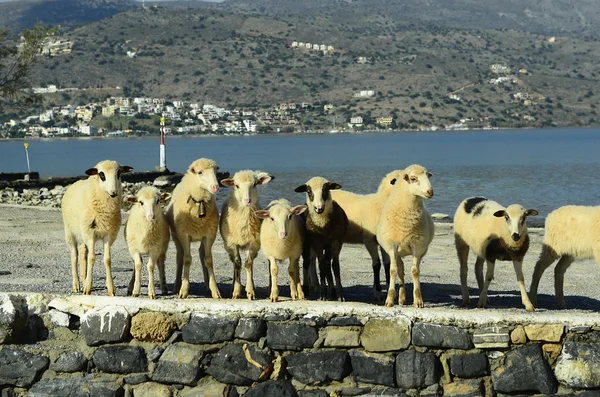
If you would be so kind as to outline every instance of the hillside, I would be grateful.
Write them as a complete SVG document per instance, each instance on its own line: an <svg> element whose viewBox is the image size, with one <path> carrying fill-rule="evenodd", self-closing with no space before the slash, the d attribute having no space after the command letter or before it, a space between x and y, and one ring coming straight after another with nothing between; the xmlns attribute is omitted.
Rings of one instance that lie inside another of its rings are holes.
<svg viewBox="0 0 600 397"><path fill-rule="evenodd" d="M596 108L599 104L600 45L596 37L559 36L552 43L549 36L510 29L449 28L433 22L386 14L379 8L394 2L372 1L373 12L360 7L325 8L305 14L301 12L308 2L278 1L279 6L260 0L249 3L273 17L241 12L248 4L237 0L215 6L138 8L120 13L106 19L81 26L63 27L59 35L74 41L73 53L67 56L44 58L33 76L39 85L56 84L63 87L89 87L107 89L51 97L47 105L103 99L106 95L161 96L171 100L202 101L221 105L263 107L285 102L334 103L341 119L356 115L367 117L394 116L399 125L409 127L449 124L464 119L509 126L544 125L580 125L597 124ZM507 65L513 83L490 85L489 80L500 76L489 71L492 64ZM336 50L328 53L289 47L295 41L332 45ZM375 98L357 98L352 95L362 90L374 90ZM312 116L303 121L307 124L331 122L329 118L312 120ZM417 2L404 2L409 16ZM278 8L292 10L280 17ZM367 63L357 63L358 57L366 57ZM464 4L466 0L454 0L447 3ZM361 0L352 0L351 4L367 4ZM127 57L127 51L137 53L133 58ZM579 7L589 3L583 0Z"/></svg>

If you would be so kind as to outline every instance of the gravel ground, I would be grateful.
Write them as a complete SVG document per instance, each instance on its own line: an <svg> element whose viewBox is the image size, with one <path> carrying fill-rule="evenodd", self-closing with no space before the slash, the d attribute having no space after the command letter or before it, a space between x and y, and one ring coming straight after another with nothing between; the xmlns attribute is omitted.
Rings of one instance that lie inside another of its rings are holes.
<svg viewBox="0 0 600 397"><path fill-rule="evenodd" d="M69 251L64 239L61 211L54 209L0 204L0 291L45 292L71 294L71 277ZM460 281L451 224L436 224L435 238L421 266L421 283L426 306L455 307L461 303ZM600 311L600 272L592 260L578 261L567 271L565 279L566 302L569 308L584 310ZM342 280L347 300L374 303L372 291L372 271L368 254L364 247L345 245L341 253ZM508 262L501 262L496 265L495 278L489 290L489 304L491 308L509 308L515 310L523 310L512 264ZM121 232L113 247L112 268L118 295L126 295L127 286L133 270L133 264ZM233 270L219 237L213 248L216 277L223 297L230 297ZM540 308L546 310L556 309L553 290L553 270L548 268L541 281L538 299ZM536 258L540 251L544 229L530 228L532 244L524 264L524 273L528 287ZM261 252L255 262L255 281L258 299L268 299L268 262ZM195 242L193 249L193 262L191 272L191 297L208 297L204 284ZM104 270L101 245L96 246L97 255L94 270L94 285L93 294L106 295ZM166 263L167 279L171 290L175 274L175 244L170 244ZM469 280L471 299L476 303L478 292L473 269L474 257L471 253ZM280 294L282 298L289 295L287 271L281 269L279 274ZM407 265L408 298L412 304L411 275ZM142 295L146 295L147 272L143 269ZM160 299L174 299L170 296ZM243 283L245 274L242 270Z"/></svg>

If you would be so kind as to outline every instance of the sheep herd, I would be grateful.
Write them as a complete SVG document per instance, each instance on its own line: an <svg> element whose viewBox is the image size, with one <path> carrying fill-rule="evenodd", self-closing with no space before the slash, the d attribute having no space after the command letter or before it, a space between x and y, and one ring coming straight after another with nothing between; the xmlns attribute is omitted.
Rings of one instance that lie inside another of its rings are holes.
<svg viewBox="0 0 600 397"><path fill-rule="evenodd" d="M176 277L173 290L181 298L188 298L190 285L191 243L198 241L204 280L214 298L221 297L214 273L212 248L219 231L234 269L232 298L242 298L242 255L246 278L246 298L256 299L253 280L253 263L260 249L269 260L271 282L270 301L278 302L278 266L287 260L292 300L303 300L308 292L318 292L321 299L344 300L339 255L344 243L364 244L372 260L375 299L382 300L379 274L383 262L388 288L385 306L406 303L403 257L412 256L413 303L415 307L423 307L420 279L420 264L434 238L434 222L422 202L435 194L429 178L433 175L419 164L390 172L382 180L376 193L362 195L341 190L341 185L318 176L297 187L294 192L305 194L305 204L293 206L287 199L274 200L264 209L259 204L257 186L269 183L274 177L266 172L243 170L219 182L217 176L218 166L213 160L202 158L193 162L171 194L164 194L154 187L144 187L127 200L133 203L123 232L135 267L127 294L140 296L142 256L148 255L148 297L155 300L154 267L158 267L161 292L166 295L165 259L169 241L173 239L176 249ZM526 217L538 215L538 211L515 204L506 207L482 197L470 197L459 204L454 219L454 231L464 306L470 305L467 284L467 261L470 250L476 254L475 273L480 292L478 307L487 307L487 292L494 275L495 260L512 261L526 311L534 311L539 281L545 269L558 259L555 271L556 300L561 308L565 307L563 291L564 273L575 259L594 258L600 264L600 210L595 207L569 206L558 208L547 217L544 242L541 255L536 264L528 295L522 270L523 259L529 248ZM111 272L111 249L121 226L121 174L131 172L132 168L107 159L86 171L88 178L74 183L67 190L61 203L66 241L70 249L73 291L78 293L83 282L83 294L91 294L96 240L104 243L104 261L108 294L116 295ZM219 213L215 197L221 185L232 189ZM300 260L302 256L303 280L300 280ZM396 295L396 280L399 284L399 296ZM160 204L168 201L165 212Z"/></svg>

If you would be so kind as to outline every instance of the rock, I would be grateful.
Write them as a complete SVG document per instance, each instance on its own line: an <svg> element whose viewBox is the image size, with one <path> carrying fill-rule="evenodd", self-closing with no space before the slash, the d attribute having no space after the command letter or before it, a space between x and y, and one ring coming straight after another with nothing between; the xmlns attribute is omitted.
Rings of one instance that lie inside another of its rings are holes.
<svg viewBox="0 0 600 397"><path fill-rule="evenodd" d="M124 383L130 385L136 385L144 383L149 381L149 376L145 373L137 373L139 374L128 375L130 376L125 376L123 379Z"/></svg>
<svg viewBox="0 0 600 397"><path fill-rule="evenodd" d="M229 318L193 313L189 323L182 327L182 332L183 340L188 343L199 344L208 344L224 342L233 340L236 327L238 322L238 318Z"/></svg>
<svg viewBox="0 0 600 397"><path fill-rule="evenodd" d="M62 353L54 363L50 364L50 369L57 372L65 372L69 373L83 371L87 366L88 361L84 355L80 352L74 351L70 352Z"/></svg>
<svg viewBox="0 0 600 397"><path fill-rule="evenodd" d="M323 390L302 390L304 391L299 391L299 397L330 397L330 395L327 391Z"/></svg>
<svg viewBox="0 0 600 397"><path fill-rule="evenodd" d="M393 319L371 319L365 324L361 338L361 342L366 350L374 352L382 352L406 349L409 345L411 340L411 324L409 320L403 317Z"/></svg>
<svg viewBox="0 0 600 397"><path fill-rule="evenodd" d="M511 340L513 344L524 344L527 342L527 338L524 327L522 325L518 325L510 334Z"/></svg>
<svg viewBox="0 0 600 397"><path fill-rule="evenodd" d="M509 328L501 327L489 327L475 330L473 334L473 341L475 348L482 349L505 349L509 347L510 343Z"/></svg>
<svg viewBox="0 0 600 397"><path fill-rule="evenodd" d="M161 312L148 312L144 313L140 313L133 317L131 323L131 335L136 339L141 341L161 343L169 339L172 333L177 329L177 325L171 316Z"/></svg>
<svg viewBox="0 0 600 397"><path fill-rule="evenodd" d="M69 327L70 322L70 318L69 314L53 309L52 309L48 312L50 320L53 325L57 327Z"/></svg>
<svg viewBox="0 0 600 397"><path fill-rule="evenodd" d="M443 395L449 397L481 397L485 396L485 390L482 386L482 380L456 380L455 382L443 385Z"/></svg>
<svg viewBox="0 0 600 397"><path fill-rule="evenodd" d="M0 387L7 386L28 387L32 385L36 379L40 377L44 370L48 368L49 360L47 357L26 352L26 351L10 346L4 346L0 351Z"/></svg>
<svg viewBox="0 0 600 397"><path fill-rule="evenodd" d="M432 214L431 215L432 219L437 220L448 219L449 217L449 215L448 214L440 213L434 213Z"/></svg>
<svg viewBox="0 0 600 397"><path fill-rule="evenodd" d="M228 384L233 384L243 386L250 386L255 382L260 380L261 376L265 370L272 362L272 356L258 350L255 346L244 344L230 344L221 349L213 358L207 371L211 375L220 382Z"/></svg>
<svg viewBox="0 0 600 397"><path fill-rule="evenodd" d="M413 350L408 350L399 353L396 358L396 379L398 387L406 389L421 389L430 386L439 382L442 371L440 361L433 352L426 352L424 353Z"/></svg>
<svg viewBox="0 0 600 397"><path fill-rule="evenodd" d="M441 395L443 390L438 383L431 385L422 390L420 390L419 395L421 397L437 397Z"/></svg>
<svg viewBox="0 0 600 397"><path fill-rule="evenodd" d="M525 331L529 340L534 341L556 342L560 342L561 339L564 332L564 325L560 324L532 324L524 326Z"/></svg>
<svg viewBox="0 0 600 397"><path fill-rule="evenodd" d="M413 345L437 348L450 348L467 350L473 348L473 344L470 336L467 331L457 327L441 325L429 323L417 323L413 325L412 332L412 341Z"/></svg>
<svg viewBox="0 0 600 397"><path fill-rule="evenodd" d="M200 361L202 361L203 351L195 346L184 343L178 343L167 347L167 348L160 358L153 375L152 380L156 382L172 384L176 383L190 386L194 386L201 375Z"/></svg>
<svg viewBox="0 0 600 397"><path fill-rule="evenodd" d="M351 365L353 370L353 374L359 382L363 382L388 386L393 387L395 386L395 361L394 357L387 355L357 350L351 350L349 353L351 361Z"/></svg>
<svg viewBox="0 0 600 397"><path fill-rule="evenodd" d="M83 377L81 378L53 379L45 379L38 382L28 391L27 397L55 397L59 396L78 397L88 397L92 396L105 397L118 397L123 396L123 389L119 381L113 379L97 378L88 379Z"/></svg>
<svg viewBox="0 0 600 397"><path fill-rule="evenodd" d="M227 390L229 386L224 384L211 382L212 383L205 384L192 388L187 388L182 391L178 394L178 397L229 397ZM235 390L234 388L231 389Z"/></svg>
<svg viewBox="0 0 600 397"><path fill-rule="evenodd" d="M27 326L28 314L24 307L23 301L15 296L4 294L0 296L0 302L2 302L0 306L0 344L20 342L26 334L25 330Z"/></svg>
<svg viewBox="0 0 600 397"><path fill-rule="evenodd" d="M160 357L164 351L164 349L163 348L159 346L155 346L148 354L148 359L153 362L157 362Z"/></svg>
<svg viewBox="0 0 600 397"><path fill-rule="evenodd" d="M499 366L492 371L492 378L495 390L504 393L513 393L529 391L535 391L545 394L555 394L558 384L547 362L543 358L541 346L538 344L528 344L505 353L504 364Z"/></svg>
<svg viewBox="0 0 600 397"><path fill-rule="evenodd" d="M267 329L267 344L271 349L278 350L299 350L303 348L308 348L312 347L318 337L317 329L307 324L296 322L285 323L281 322L268 322Z"/></svg>
<svg viewBox="0 0 600 397"><path fill-rule="evenodd" d="M471 378L485 376L488 374L488 364L486 355L482 353L478 353L476 354L463 354L451 356L449 360L450 369L452 374L461 378Z"/></svg>
<svg viewBox="0 0 600 397"><path fill-rule="evenodd" d="M111 343L124 341L128 334L130 323L130 318L129 314L125 308L117 306L110 306L100 309L90 309L81 319L81 330L86 342L89 346L93 346L105 343Z"/></svg>
<svg viewBox="0 0 600 397"><path fill-rule="evenodd" d="M135 386L133 389L133 397L172 397L172 393L171 389L167 386L158 383L148 382Z"/></svg>
<svg viewBox="0 0 600 397"><path fill-rule="evenodd" d="M561 353L562 349L562 345L560 344L543 344L542 347L543 352L547 354L551 357L555 359L558 358Z"/></svg>
<svg viewBox="0 0 600 397"><path fill-rule="evenodd" d="M97 349L94 353L92 357L95 366L101 371L109 373L128 374L133 373L148 372L148 365L147 358L143 348L138 346L105 346Z"/></svg>
<svg viewBox="0 0 600 397"><path fill-rule="evenodd" d="M332 318L328 321L328 325L333 326L362 326L362 322L355 316L345 316L343 317L336 317Z"/></svg>
<svg viewBox="0 0 600 397"><path fill-rule="evenodd" d="M250 341L258 341L261 337L265 335L266 329L266 323L264 319L258 318L241 318L238 323L234 333L235 338L243 339Z"/></svg>
<svg viewBox="0 0 600 397"><path fill-rule="evenodd" d="M564 345L560 356L558 359L555 369L556 376L561 383L573 388L583 388L587 389L600 388L600 343L580 343L567 341Z"/></svg>
<svg viewBox="0 0 600 397"><path fill-rule="evenodd" d="M287 371L296 379L305 384L318 384L329 381L334 380L340 381L351 372L349 356L346 351L338 350L324 350L326 351L308 352L297 353L286 357L287 365Z"/></svg>
<svg viewBox="0 0 600 397"><path fill-rule="evenodd" d="M324 343L324 347L356 347L360 346L360 342L361 328L355 327L326 327L326 335Z"/></svg>
<svg viewBox="0 0 600 397"><path fill-rule="evenodd" d="M292 312L289 310L282 309L277 311L266 313L263 317L264 320L270 322L280 321L284 321L290 319Z"/></svg>
<svg viewBox="0 0 600 397"><path fill-rule="evenodd" d="M244 395L244 397L297 397L298 395L290 381L284 380L277 380L275 381L269 381L260 383L255 387L248 390Z"/></svg>

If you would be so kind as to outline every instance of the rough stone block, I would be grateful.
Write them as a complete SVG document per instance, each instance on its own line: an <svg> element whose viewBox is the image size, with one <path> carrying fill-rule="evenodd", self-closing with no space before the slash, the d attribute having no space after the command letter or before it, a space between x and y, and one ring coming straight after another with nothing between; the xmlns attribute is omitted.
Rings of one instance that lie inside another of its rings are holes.
<svg viewBox="0 0 600 397"><path fill-rule="evenodd" d="M559 342L560 342L565 329L564 325L560 324L531 324L524 327L524 328L528 338L532 341Z"/></svg>
<svg viewBox="0 0 600 397"><path fill-rule="evenodd" d="M449 397L482 397L485 395L485 391L482 385L482 380L459 380L452 383L446 384L444 385L443 390L444 390L443 395Z"/></svg>
<svg viewBox="0 0 600 397"><path fill-rule="evenodd" d="M235 338L243 339L250 341L258 341L265 334L266 330L266 323L264 319L258 318L241 318L238 323L234 333Z"/></svg>
<svg viewBox="0 0 600 397"><path fill-rule="evenodd" d="M360 346L360 340L361 328L357 327L326 327L326 335L324 343L324 347L356 347Z"/></svg>
<svg viewBox="0 0 600 397"><path fill-rule="evenodd" d="M442 372L441 364L437 356L432 352L426 352L424 353L413 350L407 350L398 354L396 358L396 380L398 387L408 389L421 389L438 383Z"/></svg>
<svg viewBox="0 0 600 397"><path fill-rule="evenodd" d="M133 397L172 397L173 393L169 387L158 383L151 382L147 382L136 386L133 389Z"/></svg>
<svg viewBox="0 0 600 397"><path fill-rule="evenodd" d="M132 385L136 385L148 382L150 378L149 377L146 373L139 373L137 374L129 375L124 377L123 380L125 384Z"/></svg>
<svg viewBox="0 0 600 397"><path fill-rule="evenodd" d="M332 318L328 321L328 325L333 326L362 326L362 321L361 323L360 319L355 316L345 316L343 317L336 317Z"/></svg>
<svg viewBox="0 0 600 397"><path fill-rule="evenodd" d="M0 387L7 386L28 387L32 385L36 379L40 377L42 373L49 366L49 359L44 356L29 353L23 350L9 346L4 346L0 351Z"/></svg>
<svg viewBox="0 0 600 397"><path fill-rule="evenodd" d="M297 397L298 394L292 384L292 383L286 380L278 380L274 381L269 381L260 383L255 387L248 390L244 395L244 397Z"/></svg>
<svg viewBox="0 0 600 397"><path fill-rule="evenodd" d="M298 392L299 397L330 397L330 395L327 391L323 390L304 390Z"/></svg>
<svg viewBox="0 0 600 397"><path fill-rule="evenodd" d="M222 348L212 359L207 372L220 382L228 384L233 384L243 386L249 386L253 383L259 380L264 371L271 363L273 359L271 355L265 353L258 350L255 346L244 344L231 344Z"/></svg>
<svg viewBox="0 0 600 397"><path fill-rule="evenodd" d="M463 378L472 378L488 375L488 363L486 355L482 353L477 354L464 354L451 356L449 359L451 373L455 376Z"/></svg>
<svg viewBox="0 0 600 397"><path fill-rule="evenodd" d="M181 384L194 386L201 375L200 362L203 356L203 351L195 346L184 343L178 343L167 347L166 351L162 354L151 379L156 382L171 384Z"/></svg>
<svg viewBox="0 0 600 397"><path fill-rule="evenodd" d="M202 314L194 313L191 318L189 323L182 327L182 332L183 340L188 343L199 344L210 344L223 342L233 340L236 327L238 322L238 318L232 318L212 316Z"/></svg>
<svg viewBox="0 0 600 397"><path fill-rule="evenodd" d="M50 321L54 326L59 327L69 327L70 323L70 315L66 313L53 309L48 312L48 313Z"/></svg>
<svg viewBox="0 0 600 397"><path fill-rule="evenodd" d="M351 372L349 356L346 351L338 350L327 350L323 351L297 353L286 357L287 365L287 371L296 379L305 384L319 384L328 381L335 380L340 381Z"/></svg>
<svg viewBox="0 0 600 397"><path fill-rule="evenodd" d="M527 338L524 327L522 325L518 325L510 334L512 343L515 344L524 344L527 342Z"/></svg>
<svg viewBox="0 0 600 397"><path fill-rule="evenodd" d="M221 383L212 382L205 384L192 388L187 388L179 392L178 397L226 397L224 396L230 397L233 393L227 393L229 386ZM231 390L236 390L232 386ZM238 396L238 394L235 395Z"/></svg>
<svg viewBox="0 0 600 397"><path fill-rule="evenodd" d="M83 371L87 366L88 361L84 355L80 352L75 351L71 352L62 353L54 363L50 364L50 369L59 372L65 372L70 373L74 372Z"/></svg>
<svg viewBox="0 0 600 397"><path fill-rule="evenodd" d="M583 388L587 389L600 388L600 343L588 343L566 342L556 364L555 371L556 376L561 383L574 388Z"/></svg>
<svg viewBox="0 0 600 397"><path fill-rule="evenodd" d="M87 397L91 396L106 397L119 397L123 396L123 389L119 381L112 379L106 379L99 377L90 379L81 377L82 378L52 379L45 379L38 382L28 391L28 397L55 397L59 396L78 397Z"/></svg>
<svg viewBox="0 0 600 397"><path fill-rule="evenodd" d="M417 323L413 325L412 332L412 343L417 346L423 346L437 348L450 348L467 350L474 348L469 333L465 330L457 327L427 323Z"/></svg>
<svg viewBox="0 0 600 397"><path fill-rule="evenodd" d="M353 370L353 374L357 380L363 382L383 385L393 387L395 386L395 361L394 357L385 354L373 353L357 350L351 350L349 353L351 361L351 365Z"/></svg>
<svg viewBox="0 0 600 397"><path fill-rule="evenodd" d="M528 344L507 352L504 359L504 363L492 371L492 376L494 387L497 391L505 393L513 393L529 391L535 391L545 394L551 394L555 393L558 385L555 377L546 361L544 360L540 344Z"/></svg>
<svg viewBox="0 0 600 397"><path fill-rule="evenodd" d="M365 324L361 338L361 342L366 350L374 352L382 352L406 349L409 345L411 340L411 322L407 319L402 317L394 319L371 319Z"/></svg>
<svg viewBox="0 0 600 397"><path fill-rule="evenodd" d="M147 372L148 366L147 357L143 348L138 346L104 346L97 349L93 354L92 359L96 367L101 371L109 373L127 374L134 373Z"/></svg>
<svg viewBox="0 0 600 397"><path fill-rule="evenodd" d="M27 324L27 313L23 306L22 300L12 295L1 294L0 297L0 344L13 343L20 341L24 335Z"/></svg>
<svg viewBox="0 0 600 397"><path fill-rule="evenodd" d="M267 327L267 344L271 349L278 350L299 350L303 348L308 348L312 347L318 337L317 329L307 324L296 322L285 323L281 322L268 322Z"/></svg>
<svg viewBox="0 0 600 397"><path fill-rule="evenodd" d="M177 328L175 320L170 316L161 312L146 312L144 313L140 313L133 317L131 323L131 335L136 339L141 341L161 343L166 341Z"/></svg>
<svg viewBox="0 0 600 397"><path fill-rule="evenodd" d="M473 334L473 341L475 348L484 349L507 349L510 345L510 337L508 328L502 327L489 327L475 330Z"/></svg>
<svg viewBox="0 0 600 397"><path fill-rule="evenodd" d="M110 306L100 309L90 309L81 319L81 330L86 342L90 346L99 345L105 343L111 343L124 341L128 334L130 326L130 316L126 309L116 306Z"/></svg>

